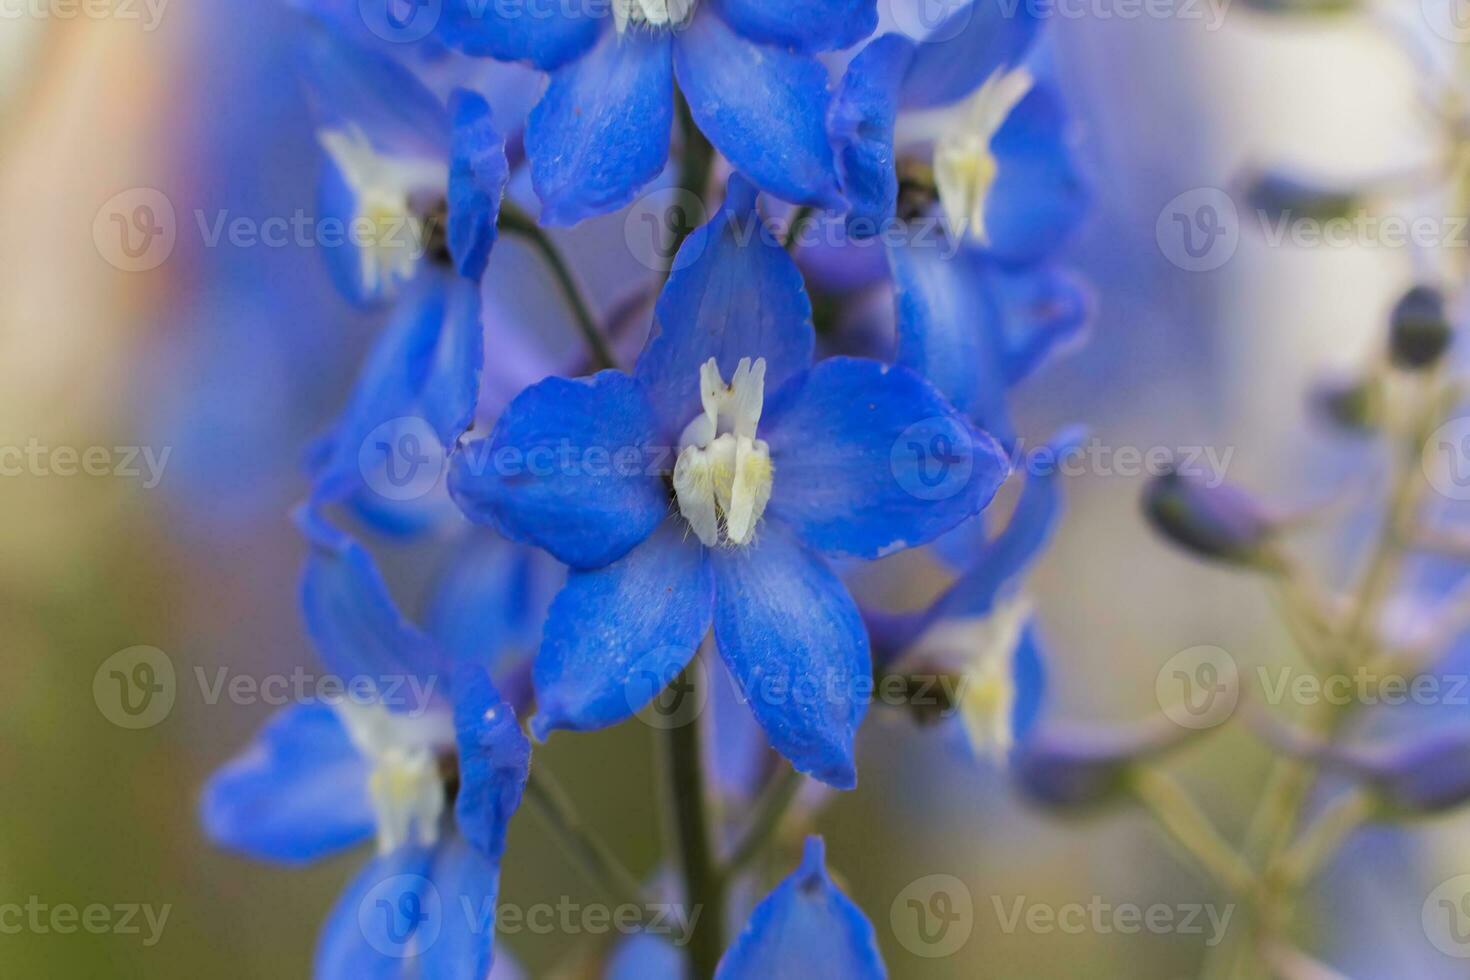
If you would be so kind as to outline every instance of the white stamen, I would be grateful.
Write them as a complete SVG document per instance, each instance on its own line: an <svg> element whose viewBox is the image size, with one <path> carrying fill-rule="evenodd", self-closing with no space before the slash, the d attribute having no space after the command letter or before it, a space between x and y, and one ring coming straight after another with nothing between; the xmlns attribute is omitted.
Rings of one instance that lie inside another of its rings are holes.
<svg viewBox="0 0 1470 980"><path fill-rule="evenodd" d="M688 19L696 0L612 0L612 8L616 29L621 35L630 24L646 24L653 27L663 27L682 24Z"/></svg>
<svg viewBox="0 0 1470 980"><path fill-rule="evenodd" d="M969 233L982 243L988 240L985 218L986 199L997 176L998 165L991 151L992 139L1035 82L1028 69L1018 68L1009 72L997 71L971 97L955 105L900 117L897 140L901 146L932 145L934 178L946 219L957 239Z"/></svg>
<svg viewBox="0 0 1470 980"><path fill-rule="evenodd" d="M444 710L417 715L397 714L380 705L346 701L337 707L352 742L371 764L368 787L377 820L377 841L379 853L386 854L413 840L425 847L433 845L438 839L440 821L445 809L445 787L438 765L438 755L454 747L454 732L451 718Z"/></svg>
<svg viewBox="0 0 1470 980"><path fill-rule="evenodd" d="M425 250L425 224L413 207L415 197L443 196L447 188L447 167L441 162L412 158L397 158L380 155L357 126L319 131L318 141L332 158L354 196L357 208L353 216L352 241L360 248L359 273L368 294L375 295L411 278Z"/></svg>
<svg viewBox="0 0 1470 980"><path fill-rule="evenodd" d="M682 434L673 481L678 507L701 542L711 548L723 538L739 546L750 542L770 498L774 475L767 443L755 437L764 401L765 360L743 358L727 386L713 357L700 367L700 390L703 412L689 423Z"/></svg>

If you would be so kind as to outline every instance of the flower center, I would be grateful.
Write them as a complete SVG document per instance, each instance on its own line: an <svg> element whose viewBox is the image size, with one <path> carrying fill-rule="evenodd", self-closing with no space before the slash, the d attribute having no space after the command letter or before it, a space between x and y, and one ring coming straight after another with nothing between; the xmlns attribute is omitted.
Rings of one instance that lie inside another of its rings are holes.
<svg viewBox="0 0 1470 980"><path fill-rule="evenodd" d="M1025 68L995 72L971 97L955 105L917 114L901 121L900 142L933 144L933 177L947 222L956 239L970 234L982 243L988 240L985 219L986 200L999 170L991 148L992 139L1016 106L1032 88L1035 80Z"/></svg>
<svg viewBox="0 0 1470 980"><path fill-rule="evenodd" d="M679 27L687 21L697 0L612 0L612 7L616 29L621 35L629 25L648 25L652 27Z"/></svg>
<svg viewBox="0 0 1470 980"><path fill-rule="evenodd" d="M710 548L724 541L736 545L748 544L770 498L774 473L767 444L755 436L764 401L765 359L742 358L727 386L713 357L700 367L700 389L703 412L683 429L673 481L678 507L701 542Z"/></svg>
<svg viewBox="0 0 1470 980"><path fill-rule="evenodd" d="M397 714L380 705L345 702L338 708L350 738L372 767L367 786L376 817L378 850L384 855L413 840L425 848L436 843L446 803L446 788L439 762L440 752L454 745L453 725L445 712L432 712L419 716Z"/></svg>
<svg viewBox="0 0 1470 980"><path fill-rule="evenodd" d="M424 251L425 223L414 201L425 196L443 197L447 190L447 172L443 164L421 159L387 157L379 154L358 127L323 131L317 135L320 143L335 163L356 200L349 239L359 250L359 273L366 291L373 296L411 278Z"/></svg>

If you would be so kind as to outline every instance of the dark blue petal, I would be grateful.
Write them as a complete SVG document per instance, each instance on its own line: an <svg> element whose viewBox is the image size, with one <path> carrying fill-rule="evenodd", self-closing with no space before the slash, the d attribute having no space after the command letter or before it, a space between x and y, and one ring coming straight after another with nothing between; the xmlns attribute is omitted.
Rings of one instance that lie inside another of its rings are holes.
<svg viewBox="0 0 1470 980"><path fill-rule="evenodd" d="M797 769L837 788L850 789L857 783L852 740L869 702L862 688L871 671L867 635L857 609L842 583L822 559L808 551L783 526L767 521L749 546L710 552L716 587L714 630L720 653L773 747Z"/></svg>
<svg viewBox="0 0 1470 980"><path fill-rule="evenodd" d="M440 653L431 640L399 612L374 561L360 544L307 508L298 513L298 524L310 543L301 590L304 619L315 648L328 670L345 680L361 677L374 679L407 678L422 682L414 691L434 691L429 682L443 669ZM428 706L409 704L403 710L422 709Z"/></svg>
<svg viewBox="0 0 1470 980"><path fill-rule="evenodd" d="M553 72L550 86L530 115L525 141L535 190L542 204L542 222L551 225L564 225L621 208L662 171L667 160L673 113L673 99L669 32L632 30L622 36L610 30L586 56Z"/></svg>
<svg viewBox="0 0 1470 980"><path fill-rule="evenodd" d="M932 39L919 44L904 87L903 102L904 108L925 108L949 104L969 95L997 71L1015 66L1024 58L1040 26L1036 4L1014 0L973 0L969 4L958 9L928 35Z"/></svg>
<svg viewBox="0 0 1470 980"><path fill-rule="evenodd" d="M486 671L481 667L462 666L455 672L454 697L454 720L458 748L460 786L455 805L456 821L462 836L486 856L498 862L503 853L507 826L519 803L528 777L531 747L509 705L501 697Z"/></svg>
<svg viewBox="0 0 1470 980"><path fill-rule="evenodd" d="M431 948L443 930L446 909L443 898L430 880L434 855L430 849L402 847L370 861L349 884L329 914L317 943L313 975L318 980L398 980L417 963L419 949Z"/></svg>
<svg viewBox="0 0 1470 980"><path fill-rule="evenodd" d="M688 238L675 259L674 269L657 303L652 333L634 369L660 415L665 434L674 439L701 410L699 379L701 365L713 356L728 382L741 358L766 358L766 392L772 392L810 365L815 341L811 306L799 269L757 213L755 188L737 175L731 177L724 206L711 221Z"/></svg>
<svg viewBox="0 0 1470 980"><path fill-rule="evenodd" d="M460 88L450 100L453 125L448 198L448 244L461 275L478 281L483 274L497 235L500 205L509 177L509 170L503 137L493 127L489 103L478 94Z"/></svg>
<svg viewBox="0 0 1470 980"><path fill-rule="evenodd" d="M868 37L876 29L878 21L876 0L740 0L714 0L714 7L734 30L753 41L810 53L817 51L847 48Z"/></svg>
<svg viewBox="0 0 1470 980"><path fill-rule="evenodd" d="M471 423L477 398L483 351L477 285L446 270L433 269L420 276L368 356L343 415L314 451L313 498L318 503L345 499L366 486L373 490L384 488L388 468L431 466L402 486L409 496L421 480L436 480L444 454ZM398 459L400 441L410 436L419 441L414 462ZM421 446L420 435L437 440L439 446ZM386 433L381 429L390 422L405 430Z"/></svg>
<svg viewBox="0 0 1470 980"><path fill-rule="evenodd" d="M586 52L594 43L608 20L606 7L599 9L597 4L538 3L533 0L444 0L438 35L446 43L468 54L492 57L504 61L527 61L542 69L554 69Z"/></svg>
<svg viewBox="0 0 1470 980"><path fill-rule="evenodd" d="M730 162L761 189L790 202L836 209L842 206L832 150L825 127L829 98L827 69L814 57L755 43L731 31L718 15L698 11L674 44L674 68L696 124Z"/></svg>
<svg viewBox="0 0 1470 980"><path fill-rule="evenodd" d="M849 203L848 228L855 238L876 235L894 215L898 190L894 144L894 131L900 88L914 54L914 45L901 35L889 34L870 43L851 61L829 115L829 126L835 147L843 193Z"/></svg>
<svg viewBox="0 0 1470 980"><path fill-rule="evenodd" d="M581 568L597 568L616 560L649 535L669 511L669 493L659 472L653 411L642 387L632 377L614 370L581 379L549 378L523 391L505 411L489 438L471 444L451 460L450 493L471 520L491 524L512 540L538 545L566 564Z"/></svg>
<svg viewBox="0 0 1470 980"><path fill-rule="evenodd" d="M862 359L834 358L819 363L805 378L794 381L769 401L759 434L768 441L776 477L766 515L788 523L811 546L827 554L873 558L926 543L983 510L1008 474L1008 464L999 446L952 409L937 389L913 372Z"/></svg>
<svg viewBox="0 0 1470 980"><path fill-rule="evenodd" d="M993 138L990 148L998 166L995 181L986 199L985 218L988 237L987 250L1003 261L1017 263L1036 261L1055 249L1084 215L1089 195L1073 162L1067 141L1067 122L1059 95L1051 85L1037 84L1015 108Z"/></svg>
<svg viewBox="0 0 1470 980"><path fill-rule="evenodd" d="M573 572L551 607L534 673L539 711L532 720L532 732L538 739L557 729L592 730L620 722L644 707L686 666L710 627L712 582L703 549L678 519L671 519L622 559L600 570Z"/></svg>
<svg viewBox="0 0 1470 980"><path fill-rule="evenodd" d="M304 41L307 88L320 128L358 128L377 151L386 155L415 157L432 160L448 160L450 127L446 107L407 67L385 55L357 45L319 27L311 27Z"/></svg>
<svg viewBox="0 0 1470 980"><path fill-rule="evenodd" d="M717 980L879 980L886 975L873 928L860 909L837 888L826 871L822 838L808 837L801 865L755 908L747 925L723 957L716 972Z"/></svg>
<svg viewBox="0 0 1470 980"><path fill-rule="evenodd" d="M213 774L203 790L199 814L206 834L215 844L259 858L290 863L310 862L371 838L376 821L367 790L369 770L331 707L321 704L291 706L275 714L248 749Z"/></svg>

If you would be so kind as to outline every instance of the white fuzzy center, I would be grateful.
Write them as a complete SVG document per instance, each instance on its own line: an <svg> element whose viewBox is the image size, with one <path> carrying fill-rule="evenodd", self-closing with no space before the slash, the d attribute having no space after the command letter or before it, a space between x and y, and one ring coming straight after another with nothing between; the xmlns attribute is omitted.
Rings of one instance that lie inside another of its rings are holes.
<svg viewBox="0 0 1470 980"><path fill-rule="evenodd" d="M686 22L694 7L696 0L612 0L612 7L616 29L621 34L631 25L645 24L652 27L679 26Z"/></svg>
<svg viewBox="0 0 1470 980"><path fill-rule="evenodd" d="M441 711L415 716L394 713L379 705L346 702L338 708L351 740L371 766L368 787L376 818L378 851L384 855L412 841L428 848L438 840L440 821L445 809L445 785L438 766L438 755L454 746L453 724L447 712Z"/></svg>
<svg viewBox="0 0 1470 980"><path fill-rule="evenodd" d="M742 358L728 386L724 381L713 357L700 367L700 389L703 412L683 429L673 481L679 509L700 541L709 548L723 542L742 546L750 541L770 498L774 475L767 444L755 436L764 401L765 359Z"/></svg>

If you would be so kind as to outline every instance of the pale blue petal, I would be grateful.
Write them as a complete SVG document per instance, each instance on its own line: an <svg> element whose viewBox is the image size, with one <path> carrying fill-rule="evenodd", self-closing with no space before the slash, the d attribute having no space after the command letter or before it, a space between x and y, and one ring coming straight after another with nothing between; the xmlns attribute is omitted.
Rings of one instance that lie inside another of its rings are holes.
<svg viewBox="0 0 1470 980"><path fill-rule="evenodd" d="M976 90L997 71L1013 67L1025 57L1039 28L1038 4L1021 0L973 0L969 5L958 8L929 34L930 39L919 45L905 83L903 101L905 108L927 108L956 102Z"/></svg>

